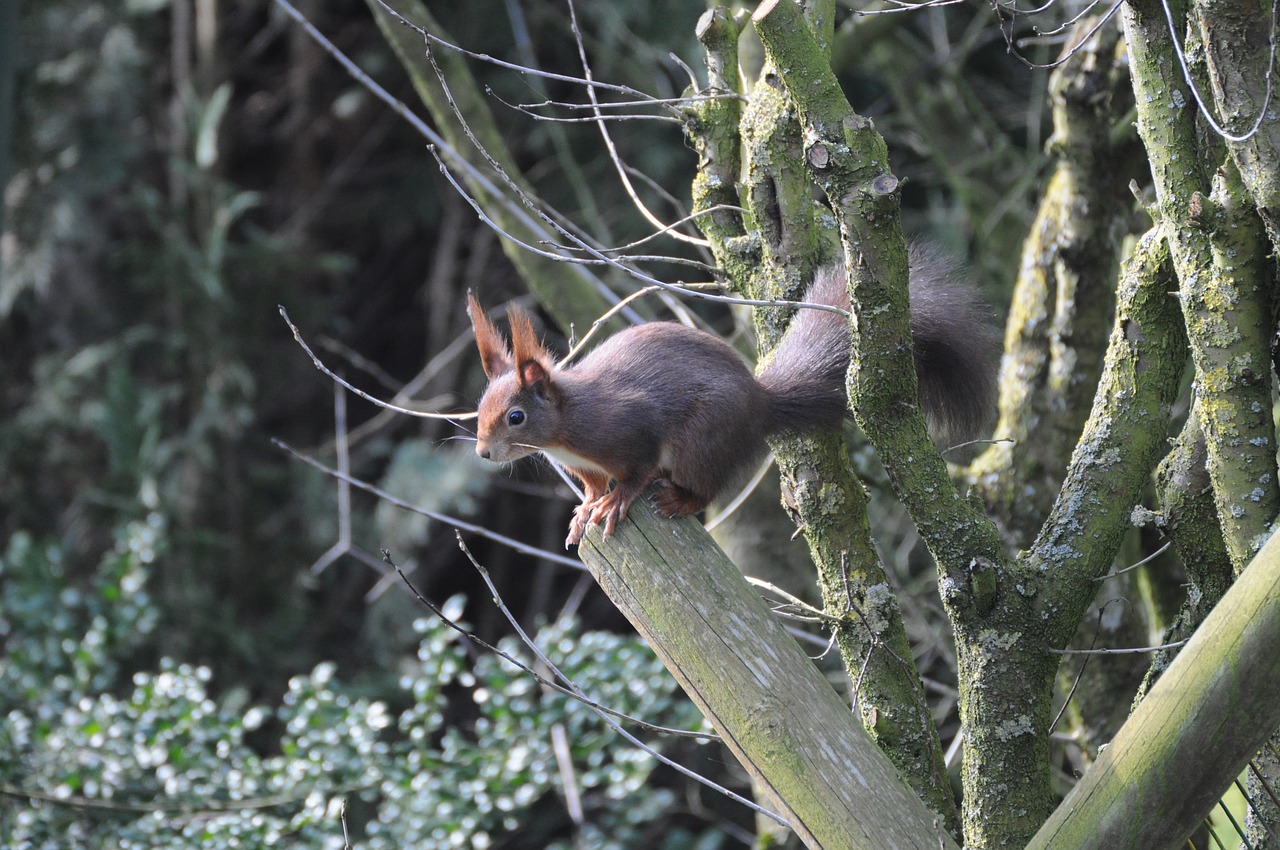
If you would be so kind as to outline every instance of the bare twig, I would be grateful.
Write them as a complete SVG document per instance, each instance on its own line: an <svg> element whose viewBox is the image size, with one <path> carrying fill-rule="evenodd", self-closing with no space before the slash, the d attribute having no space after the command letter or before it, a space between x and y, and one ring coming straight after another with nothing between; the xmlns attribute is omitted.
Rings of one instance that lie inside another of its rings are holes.
<svg viewBox="0 0 1280 850"><path fill-rule="evenodd" d="M464 56L515 72L523 76L533 76L556 81L582 85L590 89L597 89L617 92L635 98L658 102L662 101L634 88L628 86L608 83L545 71L516 63L508 62L489 55L471 51L442 39L403 17L383 0L378 0L379 4L401 24L419 33L427 42L458 53Z"/></svg>
<svg viewBox="0 0 1280 850"><path fill-rule="evenodd" d="M1085 652L1086 656L1070 687L1056 716L1047 728L1051 732L1056 729L1067 709L1081 681L1089 660L1088 655L1096 644L1102 629L1103 617L1107 608L1112 602L1127 601L1122 599L1110 599L1099 608L1097 620L1090 644L1090 650Z"/></svg>
<svg viewBox="0 0 1280 850"><path fill-rule="evenodd" d="M380 86L329 40L286 0L274 0L318 45L328 53L362 86L403 118L434 147L433 153L439 153L494 199L495 203L501 204L511 216L533 232L549 236L525 207L499 190L490 177L458 153L446 140L404 104ZM605 295L610 294L599 281L593 281ZM396 18L407 24L394 10L389 10Z"/></svg>
<svg viewBox="0 0 1280 850"><path fill-rule="evenodd" d="M63 795L32 789L9 783L0 783L0 795L79 809L146 814L155 813L184 813L199 814L205 812L213 813L271 808L303 803L311 795L318 791L326 795L344 794L359 791L372 786L346 786L338 788L311 788L295 793L239 800L228 800L222 801L202 799L198 802L163 802L133 803L71 795Z"/></svg>
<svg viewBox="0 0 1280 850"><path fill-rule="evenodd" d="M660 237L669 230L708 215L724 211L729 211L741 214L747 212L745 208L735 205L719 204L699 210L672 222L662 229L625 245L612 248L600 248L601 252L607 254L627 251ZM710 270L714 270L714 266L705 263L701 265ZM579 249L569 246L564 246L566 250L574 251Z"/></svg>
<svg viewBox="0 0 1280 850"><path fill-rule="evenodd" d="M733 515L758 487L772 465L775 458L771 451L762 462L753 476L741 489L737 496L718 512L715 517L705 524L705 529L710 532Z"/></svg>
<svg viewBox="0 0 1280 850"><path fill-rule="evenodd" d="M564 725L556 722L551 728L552 748L561 780L561 787L564 794L566 809L572 822L579 828L585 823L585 819L576 769L573 763L571 749Z"/></svg>
<svg viewBox="0 0 1280 850"><path fill-rule="evenodd" d="M597 260L597 264L607 265L621 270L639 282L660 288L669 292L706 301L744 306L771 307L788 307L820 310L848 317L849 311L829 305L820 303L779 299L752 299L716 294L693 288L704 284L669 283L650 276L609 256L602 249L586 245L579 240L578 248ZM520 247L551 260L581 265L591 264L581 258L546 251L522 241L504 230L486 214L478 201L467 192L452 174L444 160L437 154L437 161L445 177L454 188L473 209L481 220L503 238Z"/></svg>
<svg viewBox="0 0 1280 850"><path fill-rule="evenodd" d="M1048 648L1046 651L1052 654L1065 655L1112 655L1146 653L1155 652L1166 649L1178 648L1186 644L1190 638L1158 645L1142 647L1110 648L1083 650L1061 649Z"/></svg>
<svg viewBox="0 0 1280 850"><path fill-rule="evenodd" d="M1169 549L1173 541L1169 541L1154 552L1135 563L1122 569L1107 574L1094 579L1094 581L1100 582L1126 573L1139 568L1148 563Z"/></svg>
<svg viewBox="0 0 1280 850"><path fill-rule="evenodd" d="M666 228L665 224L649 210L647 206L638 196L627 172L622 163L601 111L595 89L590 87L586 91L592 103L592 111L605 146L626 193L642 216L655 227ZM584 75L588 80L592 80L592 72L578 24L574 0L567 1L570 17L570 26L578 51ZM703 247L709 247L709 241L703 238L671 231L672 237L686 243Z"/></svg>
<svg viewBox="0 0 1280 850"><path fill-rule="evenodd" d="M388 550L382 549L383 561L396 573L417 601L429 610L446 626L482 648L493 653L534 679L539 685L554 690L580 702L595 711L614 716L660 734L704 740L718 740L718 735L677 729L653 724L610 708L590 699L554 666L547 665L554 675L567 684L563 685L544 676L525 663L470 631L446 615L440 607L423 596L409 578L392 558ZM535 645L535 655L542 658ZM470 552L463 547L463 551L470 557Z"/></svg>
<svg viewBox="0 0 1280 850"><path fill-rule="evenodd" d="M487 538L503 544L519 552L541 558L577 570L585 570L585 566L578 560L530 545L490 530L484 527L438 512L428 510L408 503L369 483L340 472L300 452L281 440L273 438L272 443L301 461L326 474L347 482L352 486L369 493L399 508L422 515L460 530Z"/></svg>
<svg viewBox="0 0 1280 850"><path fill-rule="evenodd" d="M643 273L611 257L599 248L588 244L523 195L528 205L522 205L498 190L490 178L469 162L406 106L383 89L328 40L286 0L273 0L291 17L324 49L328 52L363 86L399 114L430 142L429 150L436 157L445 176L486 225L513 244L547 258L585 266L581 257L570 257L545 251L513 237L486 215L478 202L460 186L451 169L456 168L463 171L533 232L545 232L537 223L536 217L575 243L576 248L603 264L616 268L643 284L658 286L670 292L719 303L767 307L780 306L824 310L848 317L848 312L832 306L798 301L745 299L699 291L682 284L672 284ZM435 37L401 17L379 0L392 15L433 43L459 50L464 54L528 73L577 82L586 81L540 72L465 51ZM632 89L591 82L592 87L625 91L634 96L646 96ZM425 416L422 412L404 411L417 416ZM449 415L430 414L437 418L449 418ZM378 400L360 394L377 405ZM678 259L664 258L677 263Z"/></svg>
<svg viewBox="0 0 1280 850"><path fill-rule="evenodd" d="M686 96L674 98L654 98L638 101L604 101L596 103L579 103L547 99L537 103L512 103L503 99L487 87L486 92L503 104L522 111L551 107L576 110L614 109L628 107L639 107L662 104L686 106L726 98L742 99L742 95L735 92L727 92ZM542 118L546 116L534 115L533 117ZM675 116L661 116L666 118Z"/></svg>
<svg viewBox="0 0 1280 850"><path fill-rule="evenodd" d="M1119 10L1123 4L1123 0L1114 0L1111 6L1079 40L1076 44L1063 54L1053 61L1046 63L1038 63L1032 62L1015 49L1012 28L1006 30L1003 17L999 17L1001 32L1005 39L1008 51L1012 55L1027 68L1040 70L1045 69L1053 69L1069 61L1078 52L1085 47L1093 37ZM1090 4L1090 9L1097 0Z"/></svg>
<svg viewBox="0 0 1280 850"><path fill-rule="evenodd" d="M437 413L413 410L385 402L359 389L335 373L324 364L302 337L301 332L291 320L283 306L277 306L280 314L291 330L295 339L311 359L316 368L342 387L371 403L388 410L420 418L441 419L453 422L475 418L477 414L473 412Z"/></svg>
<svg viewBox="0 0 1280 850"><path fill-rule="evenodd" d="M351 512L350 483L339 477L337 498L338 520L338 540L311 565L310 571L314 575L318 574L343 555L349 554L382 573L382 564L369 552L353 544L351 529ZM346 414L346 395L341 386L334 384L335 422L335 443L337 458L337 471L347 477L350 470Z"/></svg>
<svg viewBox="0 0 1280 850"><path fill-rule="evenodd" d="M767 817L783 826L791 828L785 819L665 756L642 742L623 728L607 713L600 713L601 719L631 744L640 748L683 775L745 806L757 814ZM507 608L487 571L472 555L458 534L458 543L491 592L495 604L525 644L545 666L564 682L567 678L535 644Z"/></svg>

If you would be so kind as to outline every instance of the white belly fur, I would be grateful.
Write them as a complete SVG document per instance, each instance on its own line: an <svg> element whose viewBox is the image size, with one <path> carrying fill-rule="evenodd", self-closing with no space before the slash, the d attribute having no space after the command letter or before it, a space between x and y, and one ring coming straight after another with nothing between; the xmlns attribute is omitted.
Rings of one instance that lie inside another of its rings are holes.
<svg viewBox="0 0 1280 850"><path fill-rule="evenodd" d="M571 469L599 472L607 474L607 471L594 462L561 447L540 449L542 453L562 465Z"/></svg>

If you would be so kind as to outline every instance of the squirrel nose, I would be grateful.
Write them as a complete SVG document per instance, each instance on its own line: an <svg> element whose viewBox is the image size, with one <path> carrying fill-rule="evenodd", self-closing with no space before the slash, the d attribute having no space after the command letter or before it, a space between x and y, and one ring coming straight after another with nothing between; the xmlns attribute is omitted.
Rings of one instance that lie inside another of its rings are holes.
<svg viewBox="0 0 1280 850"><path fill-rule="evenodd" d="M491 455L490 449L484 443L477 443L476 451L479 456L486 460L490 459Z"/></svg>

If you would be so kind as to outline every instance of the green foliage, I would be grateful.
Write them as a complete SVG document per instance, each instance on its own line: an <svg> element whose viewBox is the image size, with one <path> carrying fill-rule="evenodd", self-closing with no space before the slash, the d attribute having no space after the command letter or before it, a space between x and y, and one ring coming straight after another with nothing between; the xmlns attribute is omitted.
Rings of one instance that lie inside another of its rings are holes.
<svg viewBox="0 0 1280 850"><path fill-rule="evenodd" d="M0 640L6 652L0 658L0 713L14 712L25 706L41 705L40 717L47 722L70 703L70 697L109 688L119 676L119 659L128 657L154 629L158 615L145 589L146 565L152 562L163 545L164 521L154 513L144 521L130 523L119 532L115 547L103 558L91 587L81 590L68 581L63 570L63 553L56 545L39 546L28 534L18 533L9 542L0 565Z"/></svg>
<svg viewBox="0 0 1280 850"><path fill-rule="evenodd" d="M562 782L552 743L562 731L590 825L590 847L636 847L644 827L673 806L671 792L647 787L655 759L625 742L583 704L545 690L526 674L489 655L474 663L460 634L434 618L417 620L418 654L383 700L357 694L327 661L292 679L278 706L247 705L243 691L215 694L209 668L162 659L156 672L127 673L126 661L154 631L157 615L145 588L148 566L165 550L164 523L155 515L125 527L86 589L77 589L61 571L62 552L22 534L11 539L0 568L4 581L0 624L7 654L0 661L0 703L5 721L0 736L0 844L36 848L156 847L340 847L342 801L352 800L351 834L363 849L484 847L561 808ZM542 629L537 641L568 676L604 705L658 722L688 726L699 720L650 651L640 641L599 632L573 636L574 623ZM503 648L532 666L534 662L514 639ZM450 617L460 616L463 600L457 596L444 606ZM688 845L690 834L674 833L672 847Z"/></svg>

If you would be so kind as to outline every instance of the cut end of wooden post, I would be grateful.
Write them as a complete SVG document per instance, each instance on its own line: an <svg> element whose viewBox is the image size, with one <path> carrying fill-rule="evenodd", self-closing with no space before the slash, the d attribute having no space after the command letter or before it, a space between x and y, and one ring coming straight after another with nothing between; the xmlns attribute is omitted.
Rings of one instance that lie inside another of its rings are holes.
<svg viewBox="0 0 1280 850"><path fill-rule="evenodd" d="M771 12L781 0L763 0L752 15L752 22L758 22L768 16Z"/></svg>

